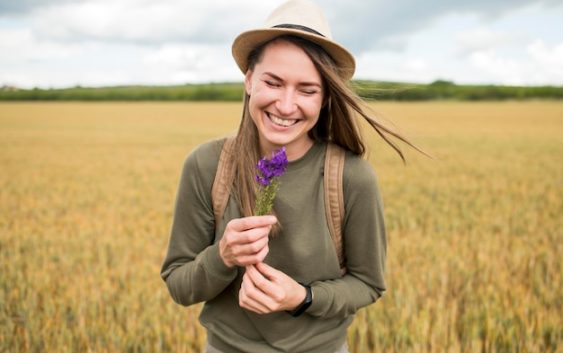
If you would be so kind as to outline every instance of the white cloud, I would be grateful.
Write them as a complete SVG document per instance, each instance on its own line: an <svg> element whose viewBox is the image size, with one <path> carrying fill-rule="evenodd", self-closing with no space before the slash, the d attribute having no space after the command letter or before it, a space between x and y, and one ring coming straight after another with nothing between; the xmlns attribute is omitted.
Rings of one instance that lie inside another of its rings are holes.
<svg viewBox="0 0 563 353"><path fill-rule="evenodd" d="M159 84L235 80L243 79L231 57L230 44L235 35L243 30L260 26L270 11L284 0L212 0L206 1L184 0L30 0L14 1L0 0L0 82L30 87L151 83ZM317 0L330 18L334 36L356 54L358 61L357 78L417 82L430 82L440 78L462 83L490 83L563 84L562 70L562 46L560 37L563 8L558 0L479 0L471 1L433 0L423 3L412 0L385 1L381 0Z"/></svg>
<svg viewBox="0 0 563 353"><path fill-rule="evenodd" d="M563 82L563 42L555 45L549 46L540 39L538 39L529 45L526 49L538 68L543 68L547 70L546 75L551 76L554 82Z"/></svg>
<svg viewBox="0 0 563 353"><path fill-rule="evenodd" d="M185 14L182 7L176 12L174 7L158 2L139 7L131 4L127 1L99 2L73 3L55 7L49 7L33 13L32 21L34 30L44 38L51 40L76 41L91 40L127 41L148 42L156 40L160 37L169 38L181 38L186 36L191 29L198 26L198 14L194 11ZM179 14L185 19L185 23L179 21Z"/></svg>
<svg viewBox="0 0 563 353"><path fill-rule="evenodd" d="M230 55L230 45L216 46L199 44L185 45L170 44L163 46L156 51L149 54L143 59L143 63L151 70L151 81L161 80L174 83L197 82L222 81L241 81L244 76L239 72Z"/></svg>
<svg viewBox="0 0 563 353"><path fill-rule="evenodd" d="M362 79L377 78L378 80L397 81L402 81L416 83L425 83L435 80L435 72L432 68L432 64L428 62L425 58L419 57L402 57L399 53L391 51L375 51L363 54L358 57L357 64L358 71L356 73L355 78Z"/></svg>
<svg viewBox="0 0 563 353"><path fill-rule="evenodd" d="M234 2L225 0L216 0L211 2L201 1L197 2L181 0L158 1L120 0L93 0L85 2L69 3L41 8L31 14L32 29L46 39L62 41L82 41L86 40L142 43L156 45L167 42L216 43L230 41L233 35L243 29L244 23L258 16L262 17L267 10L264 2L256 3L250 8L252 1L248 0ZM250 11L241 11L234 16L237 6L241 8L248 7Z"/></svg>
<svg viewBox="0 0 563 353"><path fill-rule="evenodd" d="M489 77L493 77L497 80L505 84L518 85L524 84L524 78L522 70L522 63L516 60L499 56L495 50L489 50L485 51L481 51L472 53L469 59L470 63L477 69L477 72L481 71L481 75L485 75Z"/></svg>
<svg viewBox="0 0 563 353"><path fill-rule="evenodd" d="M517 44L522 40L522 36L516 33L510 33L497 31L484 27L477 28L461 32L456 35L456 41L458 46L457 50L460 55L466 55L475 52L485 51L494 48L498 48Z"/></svg>
<svg viewBox="0 0 563 353"><path fill-rule="evenodd" d="M547 84L560 85L563 81L563 43L552 45L548 45L541 40L537 40L522 49L521 55L517 56L507 56L493 49L485 51L476 52L471 55L470 60L471 65L489 77L491 81L515 85L543 85Z"/></svg>
<svg viewBox="0 0 563 353"><path fill-rule="evenodd" d="M46 42L38 41L33 32L29 29L5 29L0 31L0 51L2 54L2 61L4 64L31 61L37 61L51 59L62 59L70 57L75 50L75 46L64 45L56 42Z"/></svg>
<svg viewBox="0 0 563 353"><path fill-rule="evenodd" d="M428 63L423 59L419 59L413 58L415 59L409 59L405 62L404 67L408 70L413 72L417 72L419 73L424 71L428 69L429 67Z"/></svg>

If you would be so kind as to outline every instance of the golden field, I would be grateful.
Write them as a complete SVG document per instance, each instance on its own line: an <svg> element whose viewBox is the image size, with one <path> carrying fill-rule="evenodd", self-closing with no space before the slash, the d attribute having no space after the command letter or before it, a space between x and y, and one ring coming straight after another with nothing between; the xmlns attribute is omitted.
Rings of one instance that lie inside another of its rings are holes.
<svg viewBox="0 0 563 353"><path fill-rule="evenodd" d="M206 336L197 320L199 306L184 308L173 303L159 274L167 244L177 186L184 157L198 144L237 129L241 104L223 103L1 103L0 112L0 352L201 352ZM563 288L561 279L563 242L563 102L458 103L450 102L372 104L373 108L393 121L412 140L435 157L431 160L405 147L407 166L381 142L374 142L369 157L377 172L384 200L389 242L387 268L388 293L377 304L361 310L349 331L350 352L561 352L563 336ZM365 137L377 139L371 131Z"/></svg>

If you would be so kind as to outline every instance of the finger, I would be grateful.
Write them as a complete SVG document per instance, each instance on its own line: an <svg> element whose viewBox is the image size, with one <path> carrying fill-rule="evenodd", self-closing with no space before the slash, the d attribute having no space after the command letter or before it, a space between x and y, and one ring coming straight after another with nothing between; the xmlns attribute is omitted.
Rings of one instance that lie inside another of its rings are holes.
<svg viewBox="0 0 563 353"><path fill-rule="evenodd" d="M237 233L237 239L239 243L247 243L252 242L264 237L267 237L270 233L272 226L268 225L269 226L255 227L257 228L248 229Z"/></svg>
<svg viewBox="0 0 563 353"><path fill-rule="evenodd" d="M269 252L269 246L266 244L260 252L256 254L257 263L263 262Z"/></svg>
<svg viewBox="0 0 563 353"><path fill-rule="evenodd" d="M241 289L239 293L239 305L244 308L248 309L261 314L266 313L272 311L262 302L266 296L257 289L252 282L249 277L245 274L241 285Z"/></svg>
<svg viewBox="0 0 563 353"><path fill-rule="evenodd" d="M269 247L265 246L259 253L253 255L241 256L237 257L236 261L239 266L243 266L254 265L264 260L267 255L269 251Z"/></svg>
<svg viewBox="0 0 563 353"><path fill-rule="evenodd" d="M246 296L261 305L268 307L273 303L271 299L264 292L260 290L254 282L249 273L248 272L244 274L246 283L244 287ZM253 271L249 269L253 266L247 266L247 271Z"/></svg>
<svg viewBox="0 0 563 353"><path fill-rule="evenodd" d="M247 243L239 245L233 245L231 250L234 255L239 256L250 255L254 255L258 253L267 245L269 240L268 237L263 237L251 243Z"/></svg>
<svg viewBox="0 0 563 353"><path fill-rule="evenodd" d="M241 232L253 228L271 226L277 223L277 217L269 215L267 216L253 216L234 219L229 222L227 226L237 231Z"/></svg>
<svg viewBox="0 0 563 353"><path fill-rule="evenodd" d="M254 285L254 286L269 297L277 298L279 295L280 288L272 282L259 271L257 267L261 264L259 263L254 266L249 266L247 267L245 275L249 275L248 276Z"/></svg>
<svg viewBox="0 0 563 353"><path fill-rule="evenodd" d="M239 305L240 307L260 314L264 314L270 312L267 307L260 303L247 296L241 289L241 291L239 295Z"/></svg>
<svg viewBox="0 0 563 353"><path fill-rule="evenodd" d="M266 292L272 300L279 304L276 310L294 308L303 301L306 295L305 287L283 272L278 270L267 264L260 262L254 266L255 271L259 272L270 284L269 287L275 289L270 292ZM263 290L267 290L260 287Z"/></svg>
<svg viewBox="0 0 563 353"><path fill-rule="evenodd" d="M284 275L286 275L284 273L270 266L265 263L261 262L256 265L256 270L260 272L262 275L271 281L275 281L276 282Z"/></svg>
<svg viewBox="0 0 563 353"><path fill-rule="evenodd" d="M260 314L265 314L270 312L267 308L256 303L250 300L245 301L247 302L239 302L239 306L244 309Z"/></svg>
<svg viewBox="0 0 563 353"><path fill-rule="evenodd" d="M228 246L232 247L238 244L244 244L251 243L263 238L267 238L271 230L271 225L266 227L261 227L248 230L241 232L230 230L225 232L224 240Z"/></svg>

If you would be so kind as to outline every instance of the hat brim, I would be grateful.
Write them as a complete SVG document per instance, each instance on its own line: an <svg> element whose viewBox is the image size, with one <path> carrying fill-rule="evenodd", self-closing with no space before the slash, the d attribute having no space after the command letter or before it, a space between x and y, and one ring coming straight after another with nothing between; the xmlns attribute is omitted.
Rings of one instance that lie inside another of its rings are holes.
<svg viewBox="0 0 563 353"><path fill-rule="evenodd" d="M301 37L319 45L330 55L340 69L341 77L345 80L351 79L355 71L355 60L351 53L342 46L327 38L297 29L283 28L269 28L265 29L260 29L245 31L235 38L232 47L232 54L240 70L245 74L248 69L248 56L253 49L277 37L284 35L292 35Z"/></svg>

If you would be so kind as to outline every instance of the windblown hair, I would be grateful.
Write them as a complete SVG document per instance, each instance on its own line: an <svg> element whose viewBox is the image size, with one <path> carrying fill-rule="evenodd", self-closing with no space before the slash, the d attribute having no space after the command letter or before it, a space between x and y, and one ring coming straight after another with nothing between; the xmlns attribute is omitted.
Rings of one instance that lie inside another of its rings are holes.
<svg viewBox="0 0 563 353"><path fill-rule="evenodd" d="M401 159L405 161L402 151L388 136L393 137L420 151L420 150L404 137L384 126L366 113L363 107L363 102L347 85L340 75L340 70L328 53L317 44L299 37L288 35L283 35L261 45L257 47L249 54L248 65L249 70L253 70L256 64L260 62L263 53L266 46L274 41L284 40L294 44L303 49L314 64L321 76L324 95L318 123L307 133L315 141L332 142L357 155L363 156L367 150L360 133L357 120L353 112L362 117L399 155ZM242 117L233 148L234 151L244 151L244 153L232 153L232 160L234 164L232 179L232 195L237 198L237 202L244 216L252 216L255 200L255 189L254 176L256 172L255 166L260 157L259 136L258 131L250 115L249 106L249 95L245 93Z"/></svg>

